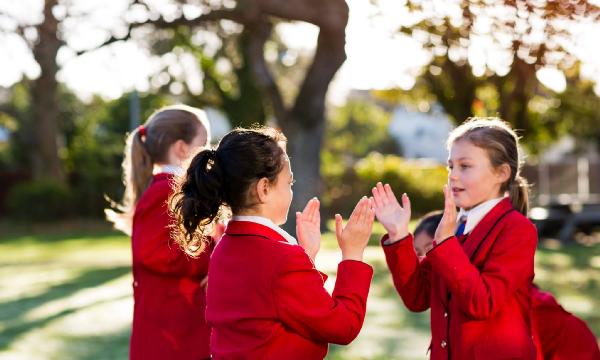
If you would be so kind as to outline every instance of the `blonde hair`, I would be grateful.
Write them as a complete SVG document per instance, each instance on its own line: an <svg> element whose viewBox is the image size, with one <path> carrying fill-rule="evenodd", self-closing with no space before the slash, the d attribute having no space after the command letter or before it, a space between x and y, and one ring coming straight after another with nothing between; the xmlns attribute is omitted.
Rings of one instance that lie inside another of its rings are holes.
<svg viewBox="0 0 600 360"><path fill-rule="evenodd" d="M474 117L468 119L450 133L447 143L449 149L453 143L461 140L465 140L476 146L486 150L493 168L497 168L504 164L509 165L511 173L509 179L502 185L500 190L508 193L514 208L526 216L529 208L529 186L526 180L520 174L521 167L523 162L521 152L519 146L519 138L509 124L496 117L487 118L481 117Z"/></svg>
<svg viewBox="0 0 600 360"><path fill-rule="evenodd" d="M110 208L105 209L107 220L113 223L115 228L127 234L131 234L133 215L138 201L149 185L153 175L154 164L166 162L170 146L178 140L182 140L189 145L200 132L205 133L205 144L210 143L210 127L205 112L200 109L180 104L161 108L153 113L145 124L129 133L127 137L122 166L123 172L122 182L126 188L121 203L117 203L109 199Z"/></svg>

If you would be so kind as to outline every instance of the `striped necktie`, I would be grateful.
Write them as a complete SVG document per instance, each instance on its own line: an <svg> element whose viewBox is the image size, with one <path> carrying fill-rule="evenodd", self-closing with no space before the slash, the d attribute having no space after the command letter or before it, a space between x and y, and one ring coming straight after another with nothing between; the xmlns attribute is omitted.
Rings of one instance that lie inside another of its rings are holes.
<svg viewBox="0 0 600 360"><path fill-rule="evenodd" d="M463 235L465 229L466 223L467 218L466 215L462 215L464 216L461 216L457 229L455 233L455 237L456 235L457 237Z"/></svg>

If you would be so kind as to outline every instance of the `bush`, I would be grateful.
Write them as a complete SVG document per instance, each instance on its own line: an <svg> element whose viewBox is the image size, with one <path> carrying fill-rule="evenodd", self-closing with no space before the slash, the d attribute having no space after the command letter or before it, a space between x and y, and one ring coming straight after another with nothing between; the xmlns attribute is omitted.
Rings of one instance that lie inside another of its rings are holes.
<svg viewBox="0 0 600 360"><path fill-rule="evenodd" d="M50 221L63 218L72 214L71 208L73 203L71 195L66 186L61 185L55 182L47 180L48 181L36 181L17 185L11 189L8 195L7 203L8 215L15 219L27 221Z"/></svg>
<svg viewBox="0 0 600 360"><path fill-rule="evenodd" d="M348 215L360 197L371 194L371 188L379 181L390 184L398 198L405 191L410 197L414 218L433 210L443 209L443 186L447 181L447 172L444 166L424 161L409 161L395 155L384 155L377 153L372 153L346 169L343 173L326 180L327 189L324 198L331 213L340 212Z"/></svg>

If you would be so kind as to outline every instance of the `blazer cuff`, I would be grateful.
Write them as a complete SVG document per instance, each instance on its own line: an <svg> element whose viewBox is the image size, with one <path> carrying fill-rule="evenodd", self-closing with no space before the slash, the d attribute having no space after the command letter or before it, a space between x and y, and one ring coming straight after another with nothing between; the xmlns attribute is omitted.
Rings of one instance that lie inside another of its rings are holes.
<svg viewBox="0 0 600 360"><path fill-rule="evenodd" d="M381 244L384 248L385 247L396 245L402 242L407 239L412 238L412 235L409 233L404 237L393 242L385 244L387 243L385 243L389 238L389 234L386 233L382 238L381 240Z"/></svg>
<svg viewBox="0 0 600 360"><path fill-rule="evenodd" d="M373 274L373 268L369 265L361 261L351 260L343 260L338 264L338 268L335 289L336 293L344 289L353 289L357 290L366 297L368 293Z"/></svg>
<svg viewBox="0 0 600 360"><path fill-rule="evenodd" d="M440 242L439 243L434 240L432 244L433 246L430 250L426 252L426 256L429 256L430 254L431 253L439 247L440 247L445 243L446 243L453 238L455 238L455 236L453 235L449 237L448 237Z"/></svg>

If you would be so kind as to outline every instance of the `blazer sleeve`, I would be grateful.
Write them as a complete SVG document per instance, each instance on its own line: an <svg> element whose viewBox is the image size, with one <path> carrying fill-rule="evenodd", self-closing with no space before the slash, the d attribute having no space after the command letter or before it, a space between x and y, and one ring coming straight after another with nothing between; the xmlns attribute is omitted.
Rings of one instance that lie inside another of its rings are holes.
<svg viewBox="0 0 600 360"><path fill-rule="evenodd" d="M324 280L322 276L316 269L304 251L295 251L283 259L273 285L273 295L279 317L285 326L304 337L308 338L314 341L341 344L349 344L358 334L361 328L365 317L367 297L373 273L371 266L359 261L345 260L338 265L337 277L333 293L331 296L324 287Z"/></svg>
<svg viewBox="0 0 600 360"><path fill-rule="evenodd" d="M506 228L500 231L485 261L478 267L472 264L459 243L456 237L452 237L434 248L427 255L432 267L444 280L452 292L453 300L458 301L458 306L466 316L480 320L492 317L500 311L509 298L514 295L517 288L526 284L532 279L534 271L534 258L537 242L537 234L534 226L528 221L524 221L519 224L511 225L510 229Z"/></svg>
<svg viewBox="0 0 600 360"><path fill-rule="evenodd" d="M212 243L196 258L189 256L182 251L177 243L172 239L169 226L171 219L168 214L167 202L168 194L168 188L162 189L165 194L159 194L155 203L143 211L135 220L135 226L140 227L135 233L136 238L133 242L133 249L134 259L142 266L150 270L167 275L196 277L203 278L207 273L209 257L213 247Z"/></svg>
<svg viewBox="0 0 600 360"><path fill-rule="evenodd" d="M407 237L389 245L383 244L389 235L384 236L381 242L385 255L387 264L392 276L393 282L396 289L408 309L414 312L421 312L427 310L430 306L431 284L431 266L427 258L420 260L417 256L413 246L413 237L410 233Z"/></svg>

